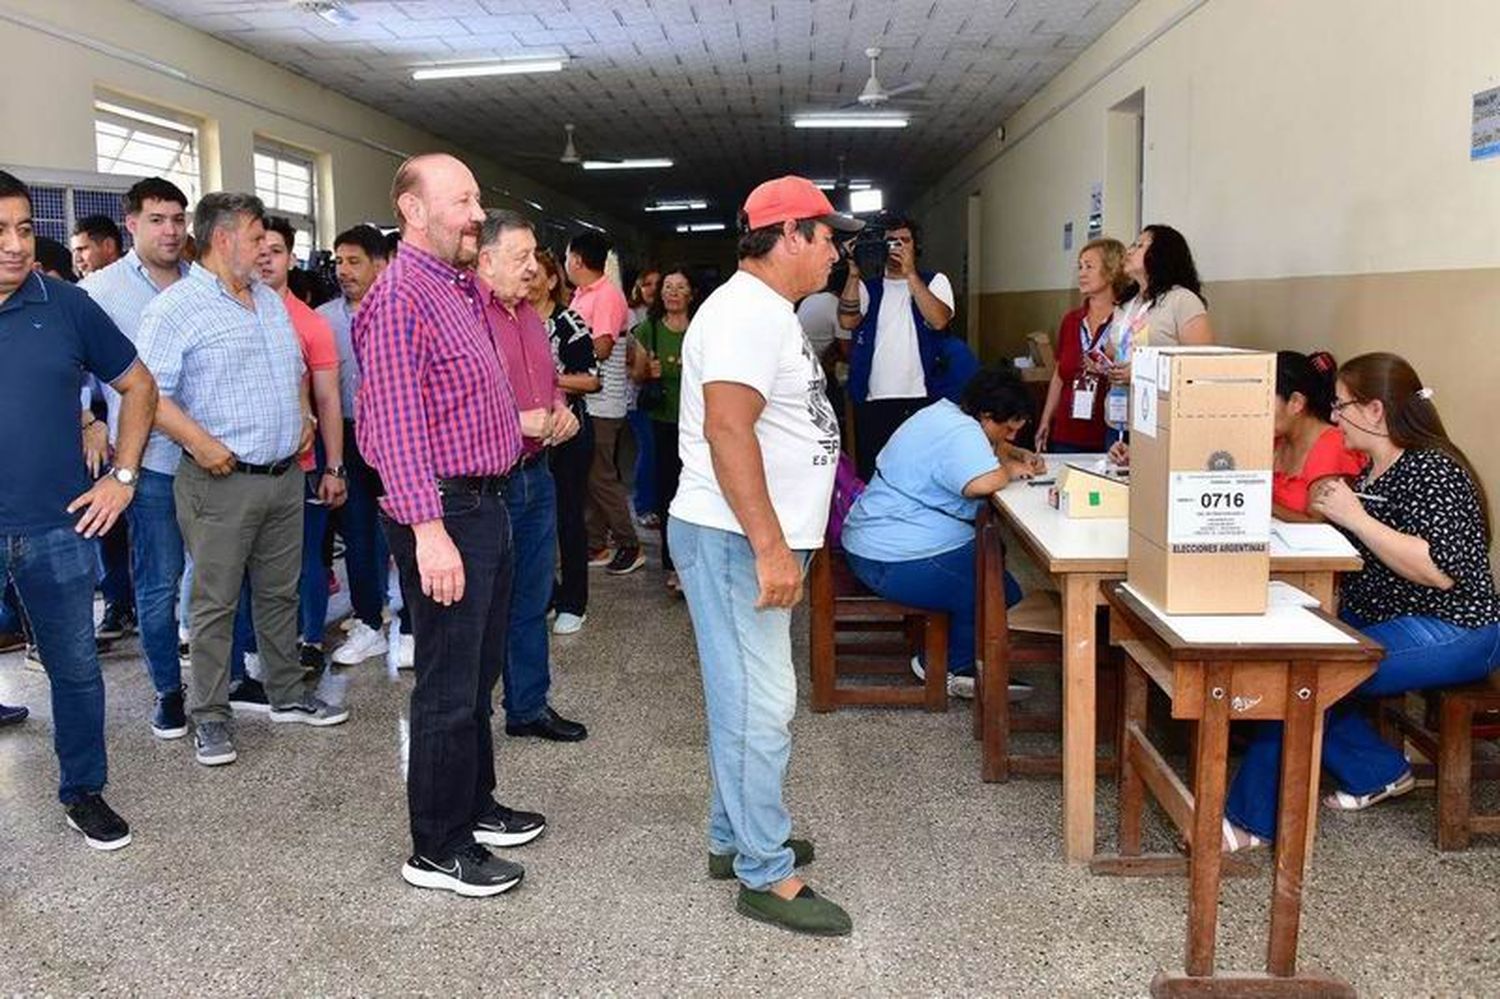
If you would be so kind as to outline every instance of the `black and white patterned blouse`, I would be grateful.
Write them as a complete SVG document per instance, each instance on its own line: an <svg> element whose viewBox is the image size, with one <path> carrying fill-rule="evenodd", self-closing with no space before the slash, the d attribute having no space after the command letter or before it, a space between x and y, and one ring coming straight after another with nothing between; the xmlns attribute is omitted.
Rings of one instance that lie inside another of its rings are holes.
<svg viewBox="0 0 1500 999"><path fill-rule="evenodd" d="M1355 481L1354 490L1383 498L1384 502L1363 499L1365 510L1375 519L1397 531L1426 539L1433 563L1456 584L1446 591L1407 580L1387 567L1352 533L1346 532L1366 564L1361 571L1344 576L1340 588L1341 608L1372 624L1406 615L1437 618L1463 628L1479 628L1500 620L1500 605L1488 554L1478 496L1465 469L1442 450L1405 450L1383 474L1371 482L1368 469Z"/></svg>
<svg viewBox="0 0 1500 999"><path fill-rule="evenodd" d="M558 308L545 321L554 362L559 374L585 374L598 376L599 370L591 333L585 320L573 308ZM580 420L586 415L582 395L568 392L569 404Z"/></svg>

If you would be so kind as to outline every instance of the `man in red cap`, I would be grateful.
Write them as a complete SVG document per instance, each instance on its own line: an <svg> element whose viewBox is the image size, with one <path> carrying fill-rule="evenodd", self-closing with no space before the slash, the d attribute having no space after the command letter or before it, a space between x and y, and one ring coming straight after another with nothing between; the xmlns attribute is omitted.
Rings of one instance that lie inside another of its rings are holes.
<svg viewBox="0 0 1500 999"><path fill-rule="evenodd" d="M824 390L824 374L795 317L794 303L823 286L839 254L833 232L856 232L864 223L837 213L822 192L806 178L787 176L761 184L749 196L740 215L739 270L699 308L684 339L679 449L684 471L671 507L668 536L693 621L704 683L712 786L708 862L710 877L741 880L737 909L752 918L813 935L845 935L853 926L842 908L814 893L792 870L814 856L811 842L791 839L791 820L781 793L790 751L789 724L797 703L789 633L791 609L801 598L803 575L812 550L822 546L839 450L839 429Z"/></svg>

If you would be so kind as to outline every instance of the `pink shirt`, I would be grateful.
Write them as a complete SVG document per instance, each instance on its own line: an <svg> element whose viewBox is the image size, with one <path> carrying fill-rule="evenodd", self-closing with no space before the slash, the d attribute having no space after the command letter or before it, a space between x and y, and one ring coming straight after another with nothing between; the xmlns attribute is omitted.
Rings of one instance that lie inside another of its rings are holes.
<svg viewBox="0 0 1500 999"><path fill-rule="evenodd" d="M334 335L330 326L324 318L291 293L289 289L283 291L282 297L298 340L306 367L311 372L316 371L337 370L340 365ZM315 448L299 459L301 468L305 471L312 471L316 466Z"/></svg>
<svg viewBox="0 0 1500 999"><path fill-rule="evenodd" d="M570 306L586 321L594 337L607 336L613 341L628 328L629 308L625 295L606 277L602 276L592 284L576 289Z"/></svg>
<svg viewBox="0 0 1500 999"><path fill-rule="evenodd" d="M518 410L522 412L540 408L550 409L567 404L564 395L557 386L557 375L545 326L529 301L521 300L512 315L494 294L480 283L484 294L486 322L499 352ZM541 450L542 444L534 438L524 438L524 454L529 456Z"/></svg>

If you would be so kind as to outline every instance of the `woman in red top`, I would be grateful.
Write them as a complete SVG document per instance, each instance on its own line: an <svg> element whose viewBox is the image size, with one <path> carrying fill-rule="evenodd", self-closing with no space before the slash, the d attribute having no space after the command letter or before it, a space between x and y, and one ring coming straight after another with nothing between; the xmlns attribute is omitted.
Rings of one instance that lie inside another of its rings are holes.
<svg viewBox="0 0 1500 999"><path fill-rule="evenodd" d="M1078 254L1078 287L1085 299L1082 305L1064 316L1059 328L1056 362L1035 439L1037 451L1068 452L1103 452L1106 444L1105 398L1110 388L1107 370L1114 357L1116 337L1110 335L1117 316L1115 307L1129 283L1123 269L1125 246L1117 240L1106 238L1089 241Z"/></svg>
<svg viewBox="0 0 1500 999"><path fill-rule="evenodd" d="M1337 366L1332 356L1322 351L1309 356L1293 351L1280 351L1277 355L1275 434L1276 438L1273 465L1273 510L1276 517L1294 522L1323 519L1308 512L1308 494L1315 483L1326 478L1353 478L1361 472L1365 459L1345 446L1342 433L1330 423Z"/></svg>

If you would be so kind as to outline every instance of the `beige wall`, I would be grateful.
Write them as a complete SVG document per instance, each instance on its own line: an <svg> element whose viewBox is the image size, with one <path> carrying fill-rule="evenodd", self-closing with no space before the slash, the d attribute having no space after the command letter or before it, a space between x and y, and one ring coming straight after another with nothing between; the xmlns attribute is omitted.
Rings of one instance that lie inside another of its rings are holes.
<svg viewBox="0 0 1500 999"><path fill-rule="evenodd" d="M253 189L252 147L257 133L323 156L320 229L324 244L341 228L365 220L389 221L389 185L401 153L452 148L476 169L488 205L532 210L497 192L500 188L543 204L549 214L578 216L608 227L625 252L633 252L641 239L634 229L473 154L221 42L123 0L0 0L0 30L6 67L6 85L0 88L0 164L41 169L93 171L96 166L92 120L95 91L103 88L186 113L203 120L204 189ZM140 64L141 56L185 72L187 80ZM95 50L117 50L118 57Z"/></svg>
<svg viewBox="0 0 1500 999"><path fill-rule="evenodd" d="M964 202L976 190L983 196L982 265L978 271L985 356L1012 356L1029 329L1054 329L1068 302L1075 251L1062 250L1063 224L1084 232L1090 185L1114 174L1108 109L1143 89L1145 114L1143 218L1181 228L1192 244L1221 340L1256 347L1328 348L1341 358L1378 348L1406 355L1433 387L1450 432L1474 459L1496 498L1500 500L1500 436L1493 433L1494 324L1500 293L1500 160L1469 162L1472 93L1500 85L1500 4L1484 0L1144 0L1006 123L1007 142L989 140L971 152L917 204L930 231L929 262L958 274L964 246ZM1105 184L1104 231L1129 241L1117 189Z"/></svg>

